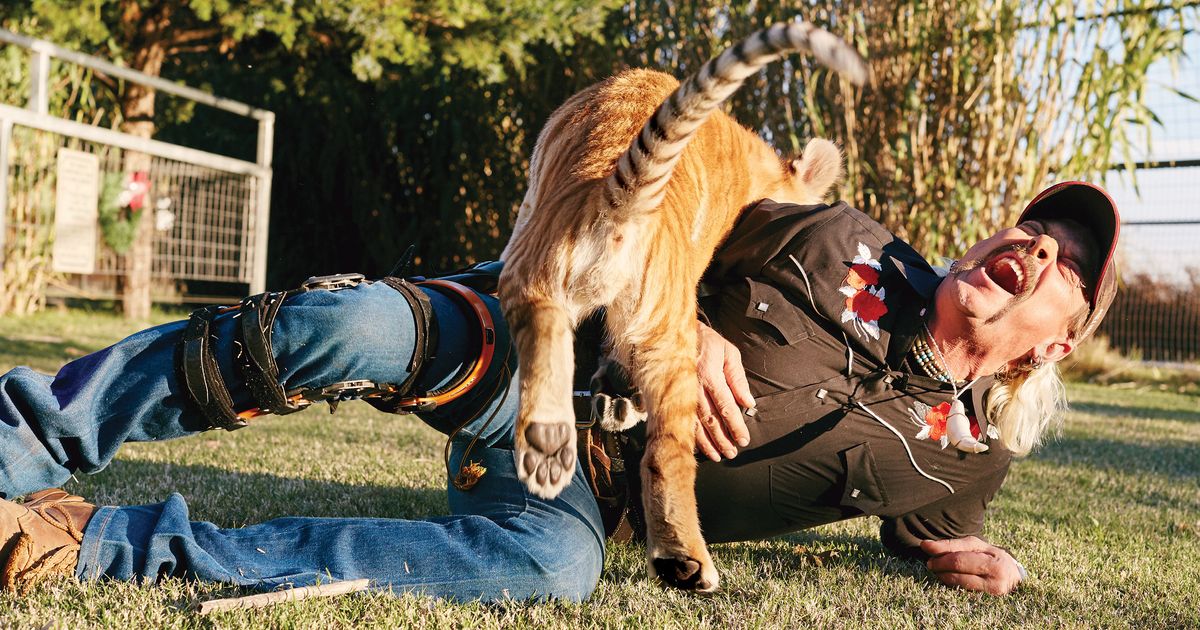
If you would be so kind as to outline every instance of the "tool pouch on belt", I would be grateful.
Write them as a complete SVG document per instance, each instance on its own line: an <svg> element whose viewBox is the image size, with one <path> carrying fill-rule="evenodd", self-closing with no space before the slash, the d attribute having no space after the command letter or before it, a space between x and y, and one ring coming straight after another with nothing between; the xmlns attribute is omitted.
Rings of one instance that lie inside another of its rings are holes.
<svg viewBox="0 0 1200 630"><path fill-rule="evenodd" d="M589 389L593 385L592 378L598 366L603 335L603 313L587 319L577 328L575 344L576 367L575 382L576 395L573 399L577 431L577 453L600 511L607 538L622 542L644 537L644 525L640 525L640 497L630 489L631 476L625 465L622 443L626 438L625 434L606 431L600 427Z"/></svg>

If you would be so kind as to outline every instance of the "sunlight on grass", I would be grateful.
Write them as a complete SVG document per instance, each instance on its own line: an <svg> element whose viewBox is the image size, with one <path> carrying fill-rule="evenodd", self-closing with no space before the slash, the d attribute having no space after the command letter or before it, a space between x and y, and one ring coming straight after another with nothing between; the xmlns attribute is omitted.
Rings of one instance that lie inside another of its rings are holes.
<svg viewBox="0 0 1200 630"><path fill-rule="evenodd" d="M610 543L607 567L595 594L586 604L451 604L414 596L375 594L285 604L262 610L229 612L201 619L186 610L191 602L239 593L229 587L172 580L151 588L111 582L57 582L23 598L0 596L0 621L16 626L97 627L464 627L487 628L580 626L696 628L757 627L1118 627L1175 628L1200 627L1200 397L1148 388L1072 384L1073 410L1062 433L1040 452L1016 463L995 503L987 531L990 540L1011 550L1030 570L1032 580L1007 599L948 590L933 582L920 564L894 559L878 544L876 520L858 520L760 542L718 545L713 548L723 579L721 593L706 599L663 590L645 580L641 547ZM267 418L237 432L214 431L174 442L128 445L108 470L73 481L68 489L107 504L157 502L178 491L187 498L194 518L233 527L285 515L418 518L447 512L441 458L443 437L413 418L384 415L361 403L348 403L331 416L323 406L283 418ZM113 340L134 329L108 316L67 311L18 320L0 319L0 371L21 363L52 371L65 360Z"/></svg>

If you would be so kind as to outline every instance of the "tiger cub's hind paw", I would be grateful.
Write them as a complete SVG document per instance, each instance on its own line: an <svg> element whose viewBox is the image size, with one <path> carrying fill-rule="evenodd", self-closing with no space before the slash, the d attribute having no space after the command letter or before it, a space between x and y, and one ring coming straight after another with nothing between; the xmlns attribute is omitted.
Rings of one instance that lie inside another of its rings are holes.
<svg viewBox="0 0 1200 630"><path fill-rule="evenodd" d="M516 451L518 477L534 495L547 499L555 498L571 481L575 472L576 450L574 423L538 423L534 422L525 427L523 435L518 437Z"/></svg>
<svg viewBox="0 0 1200 630"><path fill-rule="evenodd" d="M711 562L706 566L699 560L687 557L681 558L655 558L651 560L652 575L656 577L667 586L704 595L713 594L719 587L719 578Z"/></svg>

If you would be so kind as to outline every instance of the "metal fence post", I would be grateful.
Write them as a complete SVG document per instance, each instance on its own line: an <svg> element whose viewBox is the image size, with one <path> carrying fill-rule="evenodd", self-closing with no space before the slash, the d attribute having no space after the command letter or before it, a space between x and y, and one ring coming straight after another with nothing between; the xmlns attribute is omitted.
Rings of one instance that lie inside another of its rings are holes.
<svg viewBox="0 0 1200 630"><path fill-rule="evenodd" d="M49 105L48 83L50 66L50 56L48 52L40 47L31 48L30 74L31 84L28 109L40 114L47 114Z"/></svg>
<svg viewBox="0 0 1200 630"><path fill-rule="evenodd" d="M273 155L274 113L264 112L259 117L256 163L265 171L257 176L258 181L255 208L256 213L252 273L250 285L250 295L266 291L267 249L268 245L272 175L271 170Z"/></svg>

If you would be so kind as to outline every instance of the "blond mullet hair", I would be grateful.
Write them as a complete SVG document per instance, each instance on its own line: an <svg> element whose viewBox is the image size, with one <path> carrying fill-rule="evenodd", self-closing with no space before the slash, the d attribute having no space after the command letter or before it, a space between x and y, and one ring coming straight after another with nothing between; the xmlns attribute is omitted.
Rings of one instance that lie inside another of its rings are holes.
<svg viewBox="0 0 1200 630"><path fill-rule="evenodd" d="M999 379L990 387L986 405L987 417L998 430L1005 445L1014 456L1025 456L1040 445L1047 434L1057 431L1068 408L1066 391L1056 362L1050 362L1031 370L1008 375Z"/></svg>

